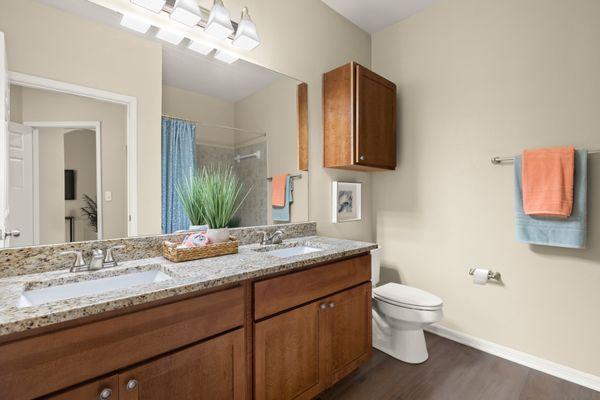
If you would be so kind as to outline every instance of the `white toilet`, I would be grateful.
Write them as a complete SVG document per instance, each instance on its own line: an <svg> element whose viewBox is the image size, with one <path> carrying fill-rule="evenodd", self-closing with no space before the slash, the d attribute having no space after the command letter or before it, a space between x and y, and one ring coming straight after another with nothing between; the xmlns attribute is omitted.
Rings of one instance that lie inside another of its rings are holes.
<svg viewBox="0 0 600 400"><path fill-rule="evenodd" d="M388 283L379 287L375 287L379 280L380 264L380 249L371 250L372 262L373 308L373 347L378 349L404 362L416 364L424 362L428 359L428 354L423 329L427 325L440 321L444 315L442 309L443 303L442 299L421 289L395 283Z"/></svg>

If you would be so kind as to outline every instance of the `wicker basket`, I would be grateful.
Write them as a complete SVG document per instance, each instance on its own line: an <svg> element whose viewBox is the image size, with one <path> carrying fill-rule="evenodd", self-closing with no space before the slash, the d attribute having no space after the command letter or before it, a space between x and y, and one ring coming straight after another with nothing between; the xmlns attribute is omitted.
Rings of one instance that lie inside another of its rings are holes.
<svg viewBox="0 0 600 400"><path fill-rule="evenodd" d="M213 244L209 244L205 246L186 248L177 248L180 242L163 241L163 257L173 262L180 262L189 261L237 253L239 242L231 236L229 241L223 243Z"/></svg>

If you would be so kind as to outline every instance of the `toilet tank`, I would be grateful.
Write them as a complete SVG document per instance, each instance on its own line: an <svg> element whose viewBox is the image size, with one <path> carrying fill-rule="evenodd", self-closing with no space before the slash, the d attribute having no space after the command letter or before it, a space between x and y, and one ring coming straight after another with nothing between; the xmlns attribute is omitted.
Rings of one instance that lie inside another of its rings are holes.
<svg viewBox="0 0 600 400"><path fill-rule="evenodd" d="M374 286L379 282L380 278L380 258L381 248L379 248L371 250L371 277L372 285Z"/></svg>

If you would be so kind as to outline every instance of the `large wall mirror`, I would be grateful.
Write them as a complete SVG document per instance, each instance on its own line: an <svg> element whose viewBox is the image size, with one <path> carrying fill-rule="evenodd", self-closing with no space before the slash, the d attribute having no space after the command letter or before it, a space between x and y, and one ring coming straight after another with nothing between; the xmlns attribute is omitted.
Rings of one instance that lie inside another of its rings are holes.
<svg viewBox="0 0 600 400"><path fill-rule="evenodd" d="M9 212L2 225L9 236L0 241L0 247L16 247L134 236L137 218L156 219L156 234L185 230L195 223L181 215L182 206L177 192L182 183L205 168L227 168L247 195L242 205L229 222L230 227L308 221L308 175L299 162L299 132L306 128L306 107L302 113L299 93L306 97L306 86L301 81L242 60L228 63L190 51L186 40L177 46L158 41L152 31L144 35L126 30L119 25L121 15L83 0L68 1L39 0L43 7L56 7L90 23L100 23L162 46L162 82L151 82L162 87L161 107L160 115L136 114L140 99L93 82L96 71L89 70L86 80L95 93L78 92L76 83L63 78L46 87L47 77L27 75L18 70L9 72L10 82L9 163L7 184L2 186L8 200ZM161 190L162 209L151 216L136 214L136 207L145 200L137 197L135 182L152 179ZM162 174L148 177L143 165L136 161L136 140L160 142L161 152L151 161L162 166ZM273 186L281 190L281 175L288 175L284 189L287 196L284 205L274 203ZM151 135L139 129L132 129L132 120L137 119L137 126L144 125L143 117L160 127ZM11 46L28 46L25 38L10 37ZM115 93L114 98L96 93Z"/></svg>

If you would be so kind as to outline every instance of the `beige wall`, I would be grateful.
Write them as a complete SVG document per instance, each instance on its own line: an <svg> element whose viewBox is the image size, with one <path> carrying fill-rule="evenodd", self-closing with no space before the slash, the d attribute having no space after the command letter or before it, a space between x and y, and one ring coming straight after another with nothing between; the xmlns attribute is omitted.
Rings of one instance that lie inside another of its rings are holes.
<svg viewBox="0 0 600 400"><path fill-rule="evenodd" d="M64 155L64 135L66 131L61 128L41 128L39 132L39 193L41 200L39 210L39 239L41 244L51 244L62 243L66 241L65 218L64 181L65 158Z"/></svg>
<svg viewBox="0 0 600 400"><path fill-rule="evenodd" d="M600 3L596 0L444 0L433 7L373 35L373 69L397 83L399 94L399 169L395 172L374 174L373 207L375 211L373 225L384 253L385 278L401 281L434 292L443 298L445 317L441 324L453 329L600 376L600 342L598 338L600 301L600 158L590 156L588 250L572 250L522 244L515 241L513 201L513 166L491 166L490 156L515 154L526 148L568 144L591 149L600 148ZM475 286L467 274L468 268L479 265L501 272L506 285Z"/></svg>
<svg viewBox="0 0 600 400"><path fill-rule="evenodd" d="M305 221L309 219L308 189L309 185L308 175L298 170L297 134L298 130L297 101L296 97L298 81L287 78L282 78L263 89L240 101L235 104L235 126L252 130L263 131L267 133L267 175L272 176L283 173L298 174L304 174L303 179L295 179L294 184L294 201L290 209L290 217L292 222ZM272 223L271 207L267 207L268 212L267 216L269 223ZM267 198L271 199L271 184L267 190Z"/></svg>
<svg viewBox="0 0 600 400"><path fill-rule="evenodd" d="M229 126L234 126L234 103L222 100L209 96L163 84L163 91L162 106L163 114L170 116L199 122L200 123L208 123ZM211 127L198 126L196 132L197 138L197 142L210 145L234 146L235 140L235 133L226 129Z"/></svg>
<svg viewBox="0 0 600 400"><path fill-rule="evenodd" d="M56 92L26 88L22 88L22 116L24 121L100 121L102 133L102 184L104 192L109 191L113 192L111 202L103 201L103 228L104 238L117 238L127 236L127 198L126 135L126 106ZM64 150L61 146L60 153L64 157Z"/></svg>
<svg viewBox="0 0 600 400"><path fill-rule="evenodd" d="M75 200L63 200L65 207L65 215L75 217L74 230L74 240L76 241L97 239L97 234L89 222L88 218L82 214L81 207L87 207L87 203L84 201L83 194L96 199L97 186L96 185L96 135L95 131L89 130L71 130L64 133L64 147L63 151L64 165L64 169L71 169L75 171ZM112 221L107 214L103 219L110 230L114 229ZM65 235L66 242L69 239L68 223ZM126 227L124 223L120 223L121 227ZM122 232L120 237L124 236Z"/></svg>
<svg viewBox="0 0 600 400"><path fill-rule="evenodd" d="M36 2L32 0L0 0L0 31L5 32L9 70L105 90L136 97L138 101L138 184L138 233L159 233L161 201L160 188L160 132L162 61L160 44L146 40L124 30L105 26Z"/></svg>

